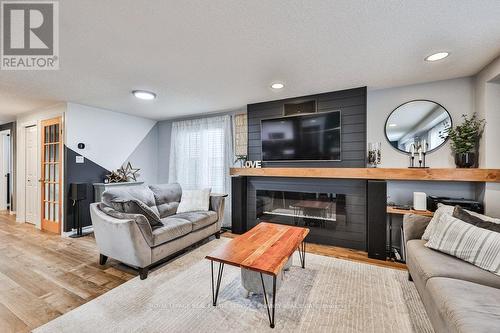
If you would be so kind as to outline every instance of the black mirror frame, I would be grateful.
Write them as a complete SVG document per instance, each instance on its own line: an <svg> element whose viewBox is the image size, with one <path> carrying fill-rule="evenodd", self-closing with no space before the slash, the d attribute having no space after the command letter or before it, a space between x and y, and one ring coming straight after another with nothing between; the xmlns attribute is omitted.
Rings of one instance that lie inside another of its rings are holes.
<svg viewBox="0 0 500 333"><path fill-rule="evenodd" d="M392 145L387 135L387 130L386 132L388 120L391 116L396 110L404 105L405 105L412 102L430 102L436 104L442 108L444 110L445 110L449 117L450 121L450 127L453 127L453 119L449 111L441 104L437 102L431 100L425 99L414 99L416 100L411 100L403 103L399 105L391 111L387 117L385 122L384 125L384 135L387 141L392 148L398 152L404 154L409 155L410 153L411 152L404 151L397 148ZM448 135L445 140L438 146L432 149L427 151L427 155L437 150L445 145L449 139Z"/></svg>

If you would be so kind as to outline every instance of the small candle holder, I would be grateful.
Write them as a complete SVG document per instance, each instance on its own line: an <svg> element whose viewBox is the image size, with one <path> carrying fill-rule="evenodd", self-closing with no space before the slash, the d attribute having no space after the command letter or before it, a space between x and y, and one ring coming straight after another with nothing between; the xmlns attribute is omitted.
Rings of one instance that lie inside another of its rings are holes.
<svg viewBox="0 0 500 333"><path fill-rule="evenodd" d="M424 139L423 143L413 144L410 147L410 155L409 159L410 164L409 168L428 168L426 165L426 156L428 145ZM415 164L415 155L418 155L418 164L416 167Z"/></svg>
<svg viewBox="0 0 500 333"><path fill-rule="evenodd" d="M380 165L381 161L381 143L369 143L368 154L368 162L371 167L376 168L379 163Z"/></svg>

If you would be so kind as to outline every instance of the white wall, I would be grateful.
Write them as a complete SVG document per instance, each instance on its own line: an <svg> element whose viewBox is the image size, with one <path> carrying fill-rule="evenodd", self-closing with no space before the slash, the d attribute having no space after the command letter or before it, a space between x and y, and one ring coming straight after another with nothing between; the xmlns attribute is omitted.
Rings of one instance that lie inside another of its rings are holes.
<svg viewBox="0 0 500 333"><path fill-rule="evenodd" d="M480 152L480 167L485 168L500 168L500 155L499 151L500 135L500 85L498 81L500 77L500 57L489 64L474 77L475 105L475 109L480 117L486 119L486 127L481 141ZM486 213L493 216L500 217L500 184L496 183L487 183L485 187L484 198L486 209Z"/></svg>
<svg viewBox="0 0 500 333"><path fill-rule="evenodd" d="M367 103L367 142L382 142L382 162L381 167L407 167L409 164L408 156L399 152L389 144L385 137L384 130L385 122L390 113L398 106L406 102L417 99L423 99L432 100L444 106L451 115L454 123L460 120L461 114L472 114L474 109L473 88L473 83L471 78L459 78L422 84L376 90L368 90ZM455 167L454 160L448 142L441 148L427 156L427 164L431 167Z"/></svg>
<svg viewBox="0 0 500 333"><path fill-rule="evenodd" d="M122 166L147 135L156 123L156 121L140 117L133 116L108 110L81 105L72 103L68 103L68 109L66 119L66 146L71 149L104 168L108 170L116 169ZM81 150L77 148L77 144L81 142L85 144L85 149Z"/></svg>
<svg viewBox="0 0 500 333"><path fill-rule="evenodd" d="M63 123L62 127L64 128L64 117L66 110L66 103L62 103L56 105L31 112L17 117L17 168L18 172L16 174L16 203L17 201L16 218L16 222L25 222L25 162L26 158L25 153L25 127L29 126L36 125L38 134L37 163L38 167L37 174L37 178L41 179L41 157L39 152L41 151L40 143L42 134L40 129L42 120L45 120L61 116L63 117ZM39 203L38 207L35 226L39 229L41 228L41 206ZM41 203L41 196L40 185L39 183L37 198L37 202ZM60 170L62 178L64 180L64 165ZM65 221L63 213L62 220L62 229L63 231ZM65 193L64 182L62 183L62 193ZM63 212L65 207L61 207Z"/></svg>

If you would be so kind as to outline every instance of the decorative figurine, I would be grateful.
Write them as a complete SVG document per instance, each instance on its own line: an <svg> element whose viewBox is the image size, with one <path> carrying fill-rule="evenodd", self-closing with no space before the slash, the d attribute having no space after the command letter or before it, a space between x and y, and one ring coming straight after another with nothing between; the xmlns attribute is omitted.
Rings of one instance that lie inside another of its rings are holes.
<svg viewBox="0 0 500 333"><path fill-rule="evenodd" d="M378 164L382 163L381 162L381 143L379 142L377 143L369 143L368 150L368 163L369 163L371 167L376 168Z"/></svg>

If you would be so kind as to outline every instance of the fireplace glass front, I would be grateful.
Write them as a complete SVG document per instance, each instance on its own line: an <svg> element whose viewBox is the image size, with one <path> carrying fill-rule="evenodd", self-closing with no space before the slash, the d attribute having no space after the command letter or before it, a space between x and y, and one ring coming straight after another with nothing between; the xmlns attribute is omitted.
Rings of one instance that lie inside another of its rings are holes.
<svg viewBox="0 0 500 333"><path fill-rule="evenodd" d="M346 218L346 195L335 193L320 193L281 191L262 190L256 190L256 214L257 222L269 222L281 224L305 227L310 228L310 233L307 241L324 244L334 244L333 239L338 238L340 233L345 230Z"/></svg>

